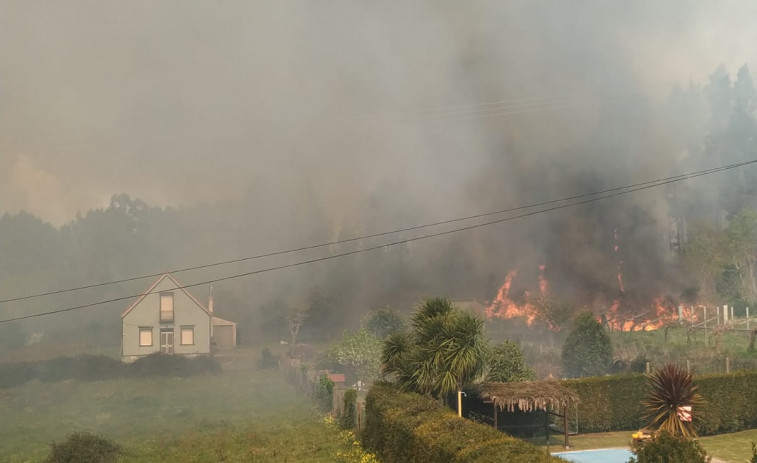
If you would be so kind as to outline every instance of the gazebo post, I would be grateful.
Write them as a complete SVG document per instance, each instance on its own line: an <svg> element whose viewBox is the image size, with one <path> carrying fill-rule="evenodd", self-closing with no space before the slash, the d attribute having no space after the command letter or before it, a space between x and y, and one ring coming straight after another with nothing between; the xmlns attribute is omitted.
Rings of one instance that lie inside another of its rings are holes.
<svg viewBox="0 0 757 463"><path fill-rule="evenodd" d="M568 414L568 405L567 401L564 405L564 447L565 449L569 449L569 437Z"/></svg>
<svg viewBox="0 0 757 463"><path fill-rule="evenodd" d="M493 401L494 420L494 427L496 431L498 428L498 419L497 406L495 401Z"/></svg>

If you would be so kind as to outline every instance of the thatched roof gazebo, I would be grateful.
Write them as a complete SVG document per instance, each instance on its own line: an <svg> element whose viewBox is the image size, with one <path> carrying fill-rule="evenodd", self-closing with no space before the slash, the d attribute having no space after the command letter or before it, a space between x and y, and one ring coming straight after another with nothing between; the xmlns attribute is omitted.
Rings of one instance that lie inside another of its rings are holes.
<svg viewBox="0 0 757 463"><path fill-rule="evenodd" d="M569 448L568 412L569 406L579 402L578 396L555 380L540 381L514 382L505 383L495 382L484 382L477 387L478 394L484 403L492 404L494 408L494 427L497 428L497 410L513 412L517 409L523 412L543 411L549 415L557 416L563 418L564 430L555 429L565 435L565 447ZM545 429L548 440L549 432L549 425L545 421Z"/></svg>

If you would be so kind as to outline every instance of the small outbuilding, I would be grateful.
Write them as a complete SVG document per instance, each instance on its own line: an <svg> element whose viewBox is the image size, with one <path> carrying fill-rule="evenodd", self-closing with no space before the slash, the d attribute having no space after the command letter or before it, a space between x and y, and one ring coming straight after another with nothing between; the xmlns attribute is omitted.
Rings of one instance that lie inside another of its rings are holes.
<svg viewBox="0 0 757 463"><path fill-rule="evenodd" d="M233 322L214 316L212 318L212 342L217 350L226 350L235 348L237 344L237 324Z"/></svg>
<svg viewBox="0 0 757 463"><path fill-rule="evenodd" d="M541 381L511 382L506 383L494 382L486 382L479 385L476 392L484 404L491 406L493 426L498 429L502 414L525 413L532 413L539 412L545 415L543 429L548 440L550 431L557 433L564 434L564 447L569 448L569 409L579 402L578 395L555 380ZM562 428L558 428L549 424L548 416L550 415L562 418Z"/></svg>

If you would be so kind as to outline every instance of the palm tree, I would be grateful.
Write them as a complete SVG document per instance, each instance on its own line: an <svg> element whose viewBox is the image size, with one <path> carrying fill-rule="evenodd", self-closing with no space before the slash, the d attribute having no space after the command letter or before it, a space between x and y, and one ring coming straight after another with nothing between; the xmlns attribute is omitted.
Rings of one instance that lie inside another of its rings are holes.
<svg viewBox="0 0 757 463"><path fill-rule="evenodd" d="M651 419L651 426L656 429L666 431L672 434L689 438L696 436L696 431L693 425L693 421L688 420L684 421L679 415L683 407L701 407L704 401L694 385L692 375L688 371L673 364L668 364L648 376L649 389L647 397L642 402L647 411L647 417Z"/></svg>
<svg viewBox="0 0 757 463"><path fill-rule="evenodd" d="M442 396L453 391L457 391L458 415L462 417L462 387L467 383L479 378L483 375L485 367L486 342L483 337L483 320L467 312L456 311L445 317L442 334L436 354L433 358L438 368L438 376L436 388Z"/></svg>
<svg viewBox="0 0 757 463"><path fill-rule="evenodd" d="M395 374L401 388L439 397L444 397L448 394L456 391L458 396L458 414L461 415L461 393L463 385L483 376L486 342L483 337L483 321L475 316L455 308L448 299L440 298L430 298L424 300L417 308L411 323L413 330L408 334L395 334L385 341L382 353L382 366L384 373Z"/></svg>
<svg viewBox="0 0 757 463"><path fill-rule="evenodd" d="M410 335L404 331L391 334L383 343L381 357L381 370L384 375L395 375L401 387L406 385L406 377L409 370L408 366L409 356L414 346Z"/></svg>

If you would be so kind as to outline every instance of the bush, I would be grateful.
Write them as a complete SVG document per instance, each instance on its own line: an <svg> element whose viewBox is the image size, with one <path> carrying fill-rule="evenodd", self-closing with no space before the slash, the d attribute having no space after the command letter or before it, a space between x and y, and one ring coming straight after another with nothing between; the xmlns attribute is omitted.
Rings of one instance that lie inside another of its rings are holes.
<svg viewBox="0 0 757 463"><path fill-rule="evenodd" d="M750 463L757 463L757 446L753 441L752 443L752 449L753 455L750 461Z"/></svg>
<svg viewBox="0 0 757 463"><path fill-rule="evenodd" d="M631 458L628 463L706 463L712 460L706 454L697 441L696 441L664 432L659 434L649 442L635 445L633 451L636 456Z"/></svg>
<svg viewBox="0 0 757 463"><path fill-rule="evenodd" d="M366 328L368 331L379 339L384 339L395 333L403 331L405 324L403 317L400 313L388 308L386 309L380 309L370 313L366 324Z"/></svg>
<svg viewBox="0 0 757 463"><path fill-rule="evenodd" d="M187 357L179 355L168 355L159 353L155 353L139 358L134 362L127 365L127 373L131 376L135 377L158 376L174 376L183 377L208 373L217 373L221 370L220 365L215 358L208 356Z"/></svg>
<svg viewBox="0 0 757 463"><path fill-rule="evenodd" d="M261 352L261 357L258 363L258 369L271 369L279 367L279 358L273 355L269 348L265 347Z"/></svg>
<svg viewBox="0 0 757 463"><path fill-rule="evenodd" d="M340 418L340 425L343 429L350 430L354 429L356 425L357 390L353 389L347 389L344 394L343 403L343 412Z"/></svg>
<svg viewBox="0 0 757 463"><path fill-rule="evenodd" d="M51 451L44 463L108 463L115 462L117 457L121 450L120 446L103 437L88 433L73 432L64 442L59 444L55 443L51 443Z"/></svg>
<svg viewBox="0 0 757 463"><path fill-rule="evenodd" d="M505 340L502 344L489 348L486 357L486 362L488 370L485 381L504 382L529 381L534 379L534 372L528 365L524 359L520 347L512 341Z"/></svg>
<svg viewBox="0 0 757 463"><path fill-rule="evenodd" d="M317 387L315 400L318 407L324 412L332 411L333 405L334 382L326 375L322 375L319 379Z"/></svg>
<svg viewBox="0 0 757 463"><path fill-rule="evenodd" d="M596 320L591 312L583 312L577 316L573 329L568 336L563 346L562 354L563 372L567 377L582 377L603 375L607 373L612 363L612 343L604 327Z"/></svg>
<svg viewBox="0 0 757 463"><path fill-rule="evenodd" d="M83 355L75 357L60 357L43 361L0 364L0 388L7 388L19 386L31 380L37 380L43 382L52 382L73 379L83 381L91 381L111 379L115 379L126 376L142 377L149 376L186 376L221 372L220 364L213 358L209 356L201 356L190 358L178 355L164 355L159 353L143 357L131 364L126 364L110 357L99 355Z"/></svg>
<svg viewBox="0 0 757 463"><path fill-rule="evenodd" d="M542 463L563 461L526 442L503 434L488 426L459 418L439 401L413 393L400 393L393 386L378 383L372 387L366 399L366 426L362 436L364 446L377 453L383 463L443 462L466 463L485 463L506 461L510 463Z"/></svg>

